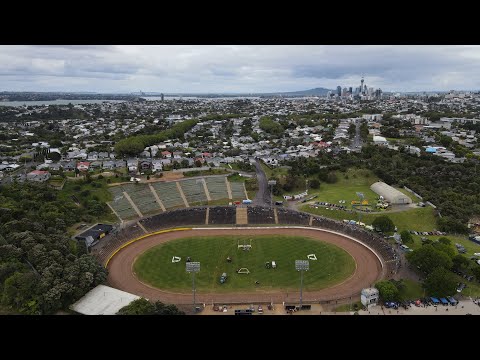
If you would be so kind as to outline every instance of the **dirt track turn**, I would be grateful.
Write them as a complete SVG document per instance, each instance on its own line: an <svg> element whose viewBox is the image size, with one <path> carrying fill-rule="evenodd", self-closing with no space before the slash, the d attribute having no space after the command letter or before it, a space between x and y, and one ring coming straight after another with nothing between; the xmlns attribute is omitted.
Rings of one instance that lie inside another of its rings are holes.
<svg viewBox="0 0 480 360"><path fill-rule="evenodd" d="M323 231L304 229L292 229L284 228L280 229L260 228L258 229L248 229L216 230L208 229L173 232L157 235L143 239L124 248L112 258L108 265L109 274L108 281L111 286L153 300L160 300L165 303L184 304L191 304L193 300L192 293L175 293L151 287L139 281L133 273L132 266L137 256L150 248L171 240L194 236L249 235L280 235L303 236L334 244L346 250L354 259L357 266L354 274L343 282L332 287L316 291L303 291L303 302L313 302L338 299L359 296L361 289L373 285L382 275L381 265L377 257L366 247L356 242L342 236ZM196 303L240 303L263 302L268 303L295 302L299 302L299 292L277 290L259 291L244 293L209 294L197 291L196 298Z"/></svg>

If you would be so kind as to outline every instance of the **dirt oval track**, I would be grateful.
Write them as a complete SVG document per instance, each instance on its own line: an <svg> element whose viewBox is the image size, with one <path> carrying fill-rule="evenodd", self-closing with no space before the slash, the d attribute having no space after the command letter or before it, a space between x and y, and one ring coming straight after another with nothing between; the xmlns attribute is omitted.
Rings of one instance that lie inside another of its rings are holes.
<svg viewBox="0 0 480 360"><path fill-rule="evenodd" d="M277 228L237 229L221 230L207 229L199 229L176 232L171 232L152 236L133 243L119 251L111 260L108 265L109 274L108 281L111 286L152 300L159 300L166 303L181 304L192 304L193 300L191 291L186 293L175 293L152 287L141 282L133 272L133 263L140 254L153 247L165 242L187 237L197 236L236 235L279 235L302 236L337 245L347 251L354 259L356 263L356 269L353 275L343 282L332 287L316 291L303 291L303 302L313 302L340 299L359 296L362 288L371 286L382 277L382 266L376 255L366 247L359 243L343 236L324 231L295 228ZM265 290L260 289L254 292L236 293L210 294L197 291L196 298L196 303L244 303L263 302L268 303L299 302L299 291Z"/></svg>

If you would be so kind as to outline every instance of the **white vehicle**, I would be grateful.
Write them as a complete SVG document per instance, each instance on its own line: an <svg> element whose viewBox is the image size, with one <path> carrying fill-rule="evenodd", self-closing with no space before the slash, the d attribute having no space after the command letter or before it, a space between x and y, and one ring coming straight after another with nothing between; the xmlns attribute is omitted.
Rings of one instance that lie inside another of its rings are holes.
<svg viewBox="0 0 480 360"><path fill-rule="evenodd" d="M480 258L480 253L475 253L472 255L477 256L479 256Z"/></svg>
<svg viewBox="0 0 480 360"><path fill-rule="evenodd" d="M272 268L276 268L276 263L277 262L273 261L271 263Z"/></svg>

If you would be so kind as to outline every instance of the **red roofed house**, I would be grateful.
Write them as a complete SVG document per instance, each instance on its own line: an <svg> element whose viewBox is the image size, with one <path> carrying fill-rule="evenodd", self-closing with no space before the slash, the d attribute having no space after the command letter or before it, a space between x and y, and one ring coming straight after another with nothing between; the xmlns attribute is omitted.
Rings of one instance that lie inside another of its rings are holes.
<svg viewBox="0 0 480 360"><path fill-rule="evenodd" d="M81 171L88 171L90 164L90 162L78 162L77 165L77 169Z"/></svg>
<svg viewBox="0 0 480 360"><path fill-rule="evenodd" d="M51 176L51 174L47 171L37 170L35 170L27 174L27 180L31 181L42 182L47 181Z"/></svg>
<svg viewBox="0 0 480 360"><path fill-rule="evenodd" d="M204 157L210 158L212 156L211 153L207 152L203 152L202 155Z"/></svg>
<svg viewBox="0 0 480 360"><path fill-rule="evenodd" d="M171 157L171 152L167 151L163 151L161 152L162 156L162 157L167 158Z"/></svg>

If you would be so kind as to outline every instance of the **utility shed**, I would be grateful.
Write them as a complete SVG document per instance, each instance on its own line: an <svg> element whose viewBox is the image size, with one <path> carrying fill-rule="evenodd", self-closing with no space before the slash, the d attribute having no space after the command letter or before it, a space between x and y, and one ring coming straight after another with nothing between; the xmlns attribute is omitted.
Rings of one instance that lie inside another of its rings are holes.
<svg viewBox="0 0 480 360"><path fill-rule="evenodd" d="M85 315L114 315L123 307L140 298L139 296L132 294L113 288L103 285L99 285L93 289L76 302L70 306L70 309L78 313Z"/></svg>
<svg viewBox="0 0 480 360"><path fill-rule="evenodd" d="M412 199L398 190L383 182L376 182L370 186L370 189L379 195L392 204L408 204L412 203Z"/></svg>

